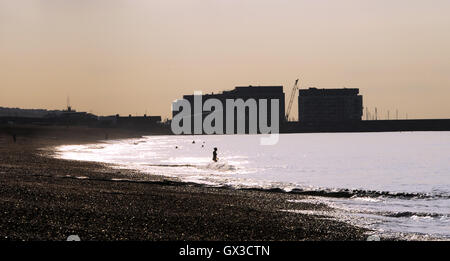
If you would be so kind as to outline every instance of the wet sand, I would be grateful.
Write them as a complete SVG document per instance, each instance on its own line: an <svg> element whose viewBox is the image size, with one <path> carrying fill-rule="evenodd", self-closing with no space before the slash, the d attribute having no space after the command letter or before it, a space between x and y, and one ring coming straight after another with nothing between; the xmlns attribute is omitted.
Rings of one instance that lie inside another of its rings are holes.
<svg viewBox="0 0 450 261"><path fill-rule="evenodd" d="M137 132L76 127L38 127L6 128L0 126L0 240L65 240L70 235L76 234L83 240L271 240L362 240L366 239L365 230L342 222L332 220L319 216L285 212L281 210L330 210L325 205L309 203L289 203L288 200L303 199L302 195L272 192L237 190L225 188L212 188L191 184L182 183L159 176L145 175L132 170L118 170L104 164L56 159L51 157L51 147L64 144L77 144L95 142L105 138L106 134L110 139L138 137L142 134ZM11 131L17 132L17 143L13 142Z"/></svg>

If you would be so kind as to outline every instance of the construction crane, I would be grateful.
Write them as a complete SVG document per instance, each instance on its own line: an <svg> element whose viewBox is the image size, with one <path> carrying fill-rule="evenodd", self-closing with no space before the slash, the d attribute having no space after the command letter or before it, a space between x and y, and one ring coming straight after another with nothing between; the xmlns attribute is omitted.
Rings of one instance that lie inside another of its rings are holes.
<svg viewBox="0 0 450 261"><path fill-rule="evenodd" d="M296 92L298 89L298 83L299 79L298 78L295 82L295 83L292 89L290 98L287 111L286 116L286 121L290 120L289 119L289 115L292 107L293 102Z"/></svg>

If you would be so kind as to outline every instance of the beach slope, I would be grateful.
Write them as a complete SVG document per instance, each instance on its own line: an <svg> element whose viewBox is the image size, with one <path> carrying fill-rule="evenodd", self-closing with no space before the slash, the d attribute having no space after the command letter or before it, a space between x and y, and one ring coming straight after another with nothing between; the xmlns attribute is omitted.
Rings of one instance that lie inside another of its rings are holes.
<svg viewBox="0 0 450 261"><path fill-rule="evenodd" d="M211 188L190 184L184 184L158 176L144 175L131 170L118 170L104 164L63 160L51 157L52 150L47 149L57 145L96 142L104 137L107 131L109 138L137 137L141 134L115 130L54 127L25 127L14 130L17 134L17 142L13 142L10 129L3 128L0 132L0 240L65 240L70 235L77 235L83 240L287 240L291 241L306 240L365 240L365 230L345 223L318 216L286 212L282 210L331 210L322 204L304 203L291 203L287 200L302 199L301 195L271 192L238 190L223 188Z"/></svg>

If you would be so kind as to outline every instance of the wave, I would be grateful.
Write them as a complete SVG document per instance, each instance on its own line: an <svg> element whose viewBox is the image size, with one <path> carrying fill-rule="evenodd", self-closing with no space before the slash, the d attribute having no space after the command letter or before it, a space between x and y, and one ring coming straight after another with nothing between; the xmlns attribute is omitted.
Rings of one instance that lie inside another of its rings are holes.
<svg viewBox="0 0 450 261"><path fill-rule="evenodd" d="M433 213L429 213L413 212L405 211L407 212L384 213L383 216L389 217L404 218L402 217L411 218L419 217L428 218L447 218L450 216L446 214Z"/></svg>
<svg viewBox="0 0 450 261"><path fill-rule="evenodd" d="M356 189L343 189L335 190L327 189L307 190L299 188L295 188L291 190L287 190L282 188L276 187L270 188L241 188L244 190L254 190L271 192L275 192L296 194L308 196L328 197L339 198L378 198L382 197L387 198L414 199L450 199L450 195L437 194L433 195L422 193L391 192L385 191L360 190Z"/></svg>
<svg viewBox="0 0 450 261"><path fill-rule="evenodd" d="M236 167L232 165L230 165L226 163L210 163L204 166L200 166L202 167L200 168L213 170L226 171L232 171L236 170Z"/></svg>
<svg viewBox="0 0 450 261"><path fill-rule="evenodd" d="M86 147L86 149L91 150L95 150L99 149L97 150L103 149L107 146L99 144L98 144L94 144L96 145L93 145Z"/></svg>
<svg viewBox="0 0 450 261"><path fill-rule="evenodd" d="M182 167L183 168L189 167L192 168L196 168L206 170L227 171L233 171L237 169L234 165L231 165L227 163L210 163L205 165L187 164L145 164L145 166L158 167L178 168Z"/></svg>
<svg viewBox="0 0 450 261"><path fill-rule="evenodd" d="M200 165L186 164L143 164L146 166L163 167L175 167L173 168L180 167L197 167Z"/></svg>

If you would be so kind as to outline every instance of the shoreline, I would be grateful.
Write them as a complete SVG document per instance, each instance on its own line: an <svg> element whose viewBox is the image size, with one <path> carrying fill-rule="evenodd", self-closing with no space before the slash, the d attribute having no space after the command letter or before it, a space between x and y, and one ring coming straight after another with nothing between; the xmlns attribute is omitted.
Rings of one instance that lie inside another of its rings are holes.
<svg viewBox="0 0 450 261"><path fill-rule="evenodd" d="M19 135L17 143L13 143L7 136L0 134L0 176L2 180L0 184L0 204L4 213L0 218L0 240L65 240L70 235L76 234L83 240L168 240L257 241L261 240L290 241L313 240L366 240L368 230L322 216L286 212L282 210L311 210L332 211L328 206L318 203L292 203L287 200L304 199L304 195L255 190L242 190L226 188L217 188L181 182L165 177L153 175L140 175L137 171L112 168L106 164L65 160L50 157L48 148L60 145L100 142L104 133L87 133L80 128L61 129L48 132L35 132L31 135ZM138 133L111 133L109 135L111 139L140 137Z"/></svg>

